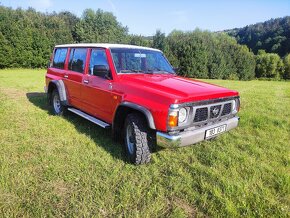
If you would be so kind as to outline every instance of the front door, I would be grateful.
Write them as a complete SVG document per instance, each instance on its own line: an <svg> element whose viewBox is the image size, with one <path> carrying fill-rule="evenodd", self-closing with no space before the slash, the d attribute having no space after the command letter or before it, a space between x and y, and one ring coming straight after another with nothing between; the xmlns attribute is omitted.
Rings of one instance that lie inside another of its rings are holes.
<svg viewBox="0 0 290 218"><path fill-rule="evenodd" d="M107 122L112 122L112 94L111 90L113 81L109 78L105 78L95 75L94 74L94 66L101 65L109 69L109 65L107 59L105 49L97 48L93 48L90 52L90 60L89 65L88 74L84 76L82 90L82 97L83 101L84 111L97 117Z"/></svg>

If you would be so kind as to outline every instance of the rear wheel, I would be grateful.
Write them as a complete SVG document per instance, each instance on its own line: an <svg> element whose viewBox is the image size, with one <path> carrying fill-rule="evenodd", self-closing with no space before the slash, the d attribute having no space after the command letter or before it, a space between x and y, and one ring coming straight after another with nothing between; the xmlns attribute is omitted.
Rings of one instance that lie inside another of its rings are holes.
<svg viewBox="0 0 290 218"><path fill-rule="evenodd" d="M51 100L52 112L56 115L60 116L64 114L65 108L66 110L65 106L62 105L59 95L58 91L55 89L54 89L51 96Z"/></svg>
<svg viewBox="0 0 290 218"><path fill-rule="evenodd" d="M148 126L143 116L137 113L133 113L128 115L125 121L124 130L124 141L127 155L130 161L135 164L142 164L149 163L151 159L151 148L150 150L152 140L150 140L152 132L148 127Z"/></svg>

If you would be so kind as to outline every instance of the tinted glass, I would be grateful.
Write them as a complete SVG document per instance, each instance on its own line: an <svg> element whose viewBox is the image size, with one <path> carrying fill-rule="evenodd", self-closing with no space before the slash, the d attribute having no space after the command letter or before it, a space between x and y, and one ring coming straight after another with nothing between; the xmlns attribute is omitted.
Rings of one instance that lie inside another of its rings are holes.
<svg viewBox="0 0 290 218"><path fill-rule="evenodd" d="M71 49L70 56L69 64L68 69L73 71L82 73L84 72L86 57L87 53L87 49L85 48L78 48L74 49Z"/></svg>
<svg viewBox="0 0 290 218"><path fill-rule="evenodd" d="M174 73L174 71L169 63L162 53L158 51L148 50L144 49L112 48L111 51L113 59L116 69L118 73Z"/></svg>
<svg viewBox="0 0 290 218"><path fill-rule="evenodd" d="M89 73L92 74L93 74L93 70L94 66L99 65L103 65L107 67L107 69L109 69L108 62L106 56L105 50L99 49L93 49L91 53L90 63L89 68Z"/></svg>
<svg viewBox="0 0 290 218"><path fill-rule="evenodd" d="M67 48L57 48L55 51L52 67L59 68L59 69L63 69L64 67L64 65L67 53Z"/></svg>

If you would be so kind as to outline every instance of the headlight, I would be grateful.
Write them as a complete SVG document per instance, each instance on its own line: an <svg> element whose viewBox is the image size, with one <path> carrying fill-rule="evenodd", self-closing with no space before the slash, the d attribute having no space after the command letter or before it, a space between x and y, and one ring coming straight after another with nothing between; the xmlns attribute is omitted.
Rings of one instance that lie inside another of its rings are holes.
<svg viewBox="0 0 290 218"><path fill-rule="evenodd" d="M232 111L235 112L236 110L236 100L233 100L232 103Z"/></svg>
<svg viewBox="0 0 290 218"><path fill-rule="evenodd" d="M236 99L232 101L232 111L233 113L237 113L239 110L240 102L239 104L239 99Z"/></svg>
<svg viewBox="0 0 290 218"><path fill-rule="evenodd" d="M178 123L182 123L186 120L187 116L187 110L184 108L182 108L179 110Z"/></svg>

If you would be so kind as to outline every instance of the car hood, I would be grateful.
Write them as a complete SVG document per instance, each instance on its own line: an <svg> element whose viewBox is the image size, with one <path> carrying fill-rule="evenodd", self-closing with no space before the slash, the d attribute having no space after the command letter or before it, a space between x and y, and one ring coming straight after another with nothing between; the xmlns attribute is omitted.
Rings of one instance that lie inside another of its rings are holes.
<svg viewBox="0 0 290 218"><path fill-rule="evenodd" d="M223 87L219 86L196 80L189 79L173 75L163 74L124 74L119 76L120 82L124 82L124 83L139 87L140 89L145 88L152 90L154 92L163 93L163 95L171 96L171 98L174 98L174 103L181 103L191 101L209 100L210 99L229 97L238 95L237 91L230 90Z"/></svg>

